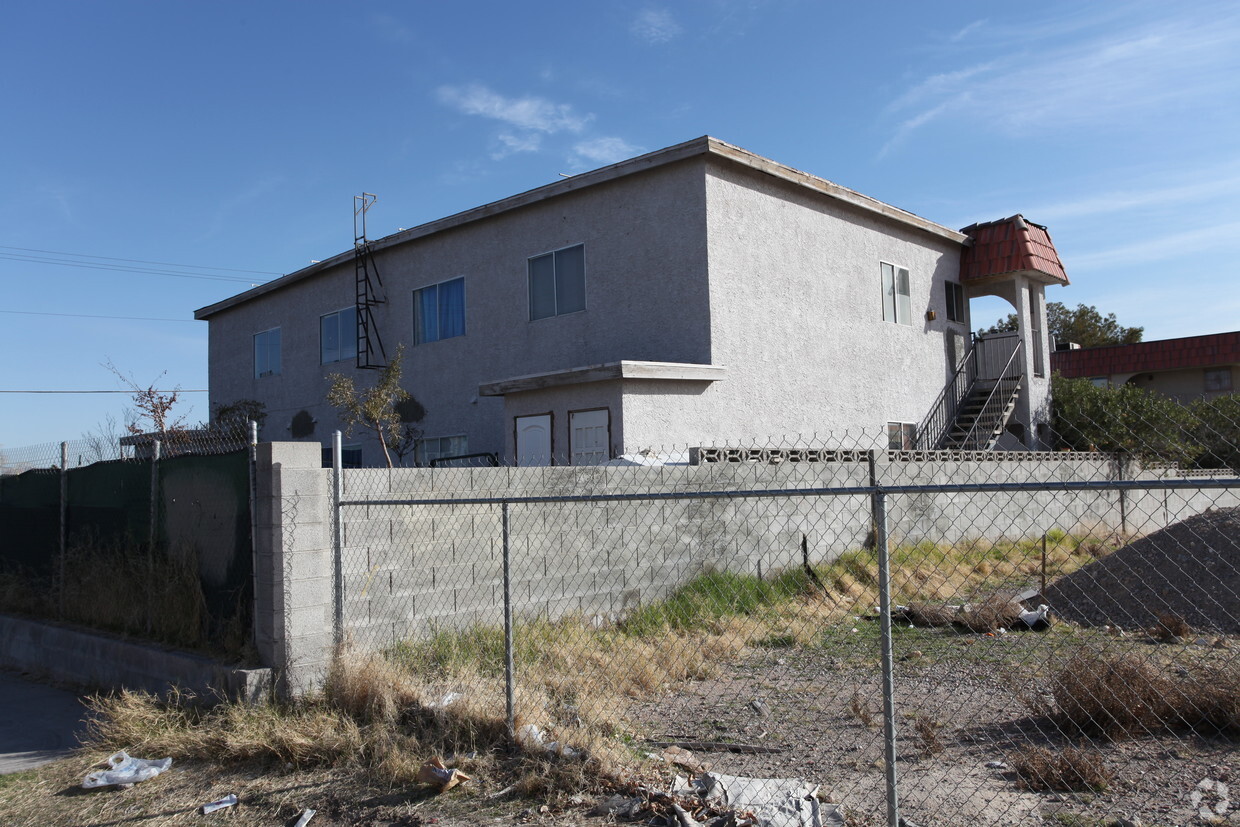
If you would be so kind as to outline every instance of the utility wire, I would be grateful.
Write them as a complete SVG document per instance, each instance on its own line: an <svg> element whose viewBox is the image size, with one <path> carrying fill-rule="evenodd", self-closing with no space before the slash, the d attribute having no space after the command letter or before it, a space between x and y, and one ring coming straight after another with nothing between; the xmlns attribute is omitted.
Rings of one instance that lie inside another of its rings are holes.
<svg viewBox="0 0 1240 827"><path fill-rule="evenodd" d="M116 393L127 394L136 393L131 390L10 390L0 389L0 393L27 394L112 394ZM172 389L170 390L157 390L152 392L159 393L202 393L209 392L205 389ZM147 392L146 388L141 391Z"/></svg>
<svg viewBox="0 0 1240 827"><path fill-rule="evenodd" d="M85 318L150 321L189 322L194 322L194 319L176 318L161 318L82 314L45 312L10 310L0 310L0 313L27 315Z"/></svg>
<svg viewBox="0 0 1240 827"><path fill-rule="evenodd" d="M128 267L104 263L100 263L65 261L21 254L0 253L0 259L81 268L175 277L254 284L257 282L253 279L229 276L187 273L149 268Z"/></svg>
<svg viewBox="0 0 1240 827"><path fill-rule="evenodd" d="M54 251L39 249L0 245L0 249L39 253L53 255L68 256L99 259L132 263L147 264L195 269L200 269L230 272L248 273L264 275L284 275L278 272L268 271L260 271L234 268L212 267L205 266L133 259Z"/></svg>

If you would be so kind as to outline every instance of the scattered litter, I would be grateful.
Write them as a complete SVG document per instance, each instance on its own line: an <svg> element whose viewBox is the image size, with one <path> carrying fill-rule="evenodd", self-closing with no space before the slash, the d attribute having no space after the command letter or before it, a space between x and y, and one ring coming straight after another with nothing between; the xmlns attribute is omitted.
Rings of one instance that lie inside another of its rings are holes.
<svg viewBox="0 0 1240 827"><path fill-rule="evenodd" d="M1044 603L1038 606L1036 610L1028 610L1020 612L1020 620L1030 629L1036 631L1041 631L1049 628L1051 622L1050 617L1050 609L1048 605Z"/></svg>
<svg viewBox="0 0 1240 827"><path fill-rule="evenodd" d="M629 819L634 818L641 812L645 805L644 800L640 797L630 797L616 794L598 804L590 811L590 815L603 816L613 816L623 819Z"/></svg>
<svg viewBox="0 0 1240 827"><path fill-rule="evenodd" d="M110 756L107 760L110 769L91 772L85 776L82 787L86 789L109 786L127 788L139 782L151 779L168 769L172 763L171 757L158 760L135 758L128 755L126 751L122 750Z"/></svg>
<svg viewBox="0 0 1240 827"><path fill-rule="evenodd" d="M681 747L673 745L666 748L655 757L669 764L682 767L694 773L708 771L712 766L708 763L700 761L692 751Z"/></svg>
<svg viewBox="0 0 1240 827"><path fill-rule="evenodd" d="M487 797L490 799L495 799L500 798L510 793L515 790L517 785L514 784L504 788L494 793L489 794Z"/></svg>
<svg viewBox="0 0 1240 827"><path fill-rule="evenodd" d="M819 787L798 779L764 779L733 776L709 772L696 777L691 783L680 777L675 780L673 794L695 793L706 803L752 813L754 827L842 827L845 823L839 805L824 805L815 797ZM690 827L681 821L681 827Z"/></svg>
<svg viewBox="0 0 1240 827"><path fill-rule="evenodd" d="M471 777L465 774L458 769L445 767L441 759L435 758L422 765L416 777L419 782L439 788L439 792L443 792L463 782L471 780Z"/></svg>
<svg viewBox="0 0 1240 827"><path fill-rule="evenodd" d="M557 741L547 741L542 731L535 724L526 724L517 731L516 740L524 748L532 750L540 747L549 754L570 758L575 758L580 754L577 750L569 746L561 744Z"/></svg>
<svg viewBox="0 0 1240 827"><path fill-rule="evenodd" d="M1007 769L1008 767L1007 762L996 760L986 762L985 766L986 768L995 769Z"/></svg>
<svg viewBox="0 0 1240 827"><path fill-rule="evenodd" d="M676 821L679 827L700 827L701 823L694 819L685 809L675 802L671 802L671 807L676 818Z"/></svg>
<svg viewBox="0 0 1240 827"><path fill-rule="evenodd" d="M450 706L460 700L464 697L463 693L452 691L445 693L439 701L428 704L428 708L433 709L444 709Z"/></svg>
<svg viewBox="0 0 1240 827"><path fill-rule="evenodd" d="M767 703L761 699L754 699L749 702L749 707L757 714L761 717L766 718L771 717L771 710Z"/></svg>
<svg viewBox="0 0 1240 827"><path fill-rule="evenodd" d="M229 794L223 798L200 806L200 812L204 815L209 814L219 810L234 806L238 803L238 797L234 794Z"/></svg>
<svg viewBox="0 0 1240 827"><path fill-rule="evenodd" d="M1193 807L1198 810L1199 817L1207 823L1227 814L1231 806L1228 784L1209 778L1204 778L1199 781L1190 795L1190 801Z"/></svg>
<svg viewBox="0 0 1240 827"><path fill-rule="evenodd" d="M305 809L293 826L294 827L305 827L317 812L315 809Z"/></svg>

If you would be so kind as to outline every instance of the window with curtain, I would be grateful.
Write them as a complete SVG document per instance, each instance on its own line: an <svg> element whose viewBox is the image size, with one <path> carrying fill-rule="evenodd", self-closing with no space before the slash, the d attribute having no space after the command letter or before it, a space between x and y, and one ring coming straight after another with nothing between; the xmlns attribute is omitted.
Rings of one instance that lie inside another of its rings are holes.
<svg viewBox="0 0 1240 827"><path fill-rule="evenodd" d="M415 290L413 294L414 338L415 344L422 344L465 335L465 287L464 276Z"/></svg>
<svg viewBox="0 0 1240 827"><path fill-rule="evenodd" d="M907 268L900 267L884 262L880 262L883 298L883 320L908 325L912 325L910 274Z"/></svg>
<svg viewBox="0 0 1240 827"><path fill-rule="evenodd" d="M356 358L357 336L357 322L356 307L349 307L332 313L326 314L320 317L320 338L321 364Z"/></svg>

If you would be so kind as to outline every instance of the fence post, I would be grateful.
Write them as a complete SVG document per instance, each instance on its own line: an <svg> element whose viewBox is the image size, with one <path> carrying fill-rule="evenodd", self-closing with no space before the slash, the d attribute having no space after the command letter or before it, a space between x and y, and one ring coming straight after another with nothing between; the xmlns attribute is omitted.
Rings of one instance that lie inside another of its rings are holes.
<svg viewBox="0 0 1240 827"><path fill-rule="evenodd" d="M881 489L876 489L872 495L872 519L875 531L879 582L881 654L884 732L884 757L886 780L887 819L889 827L900 827L896 770L896 742L894 692L894 669L892 632L889 545L886 506L886 493Z"/></svg>
<svg viewBox="0 0 1240 827"><path fill-rule="evenodd" d="M510 538L509 503L505 500L501 505L502 531L502 552L504 616L505 678L506 717L509 736L515 742L515 675L510 570Z"/></svg>
<svg viewBox="0 0 1240 827"><path fill-rule="evenodd" d="M158 507L158 471L161 454L161 440L155 439L152 443L152 455L150 485L150 499L148 560L153 563L157 529Z"/></svg>
<svg viewBox="0 0 1240 827"><path fill-rule="evenodd" d="M63 618L65 605L65 588L67 545L68 470L68 442L61 442L60 484L59 521L59 554L58 577L58 616Z"/></svg>
<svg viewBox="0 0 1240 827"><path fill-rule="evenodd" d="M343 532L341 514L342 488L342 433L338 430L333 432L332 447L333 486L332 499L333 555L333 638L335 647L339 649L343 643L344 622L343 613L344 601L343 562Z"/></svg>
<svg viewBox="0 0 1240 827"><path fill-rule="evenodd" d="M259 587L258 578L259 570L258 566L257 525L257 462L258 422L250 419L248 425L249 436L248 455L248 475L251 542L252 586L252 603L251 642L256 645L258 630L258 593Z"/></svg>

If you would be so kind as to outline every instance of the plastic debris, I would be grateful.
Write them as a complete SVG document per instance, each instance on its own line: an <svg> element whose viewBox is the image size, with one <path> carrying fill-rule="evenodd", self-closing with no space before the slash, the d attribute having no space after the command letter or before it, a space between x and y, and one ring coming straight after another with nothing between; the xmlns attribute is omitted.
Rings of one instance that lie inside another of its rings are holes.
<svg viewBox="0 0 1240 827"><path fill-rule="evenodd" d="M443 792L463 782L471 780L471 777L455 768L447 768L439 758L435 758L422 765L417 774L417 780L422 783L437 787L439 792Z"/></svg>
<svg viewBox="0 0 1240 827"><path fill-rule="evenodd" d="M315 809L305 809L293 826L294 827L305 827L317 812Z"/></svg>
<svg viewBox="0 0 1240 827"><path fill-rule="evenodd" d="M204 805L200 809L201 813L205 815L223 809L234 806L238 803L238 797L234 794L230 794L223 798Z"/></svg>
<svg viewBox="0 0 1240 827"><path fill-rule="evenodd" d="M517 743L526 749L533 750L540 748L548 754L572 758L578 757L579 752L573 748L566 745L562 745L557 741L547 741L542 731L535 724L527 724L518 729L516 736Z"/></svg>
<svg viewBox="0 0 1240 827"><path fill-rule="evenodd" d="M445 709L460 700L464 698L463 693L451 691L444 694L440 700L426 705L432 709Z"/></svg>
<svg viewBox="0 0 1240 827"><path fill-rule="evenodd" d="M714 805L752 813L754 827L832 827L845 825L840 806L820 803L816 796L819 787L798 779L765 779L734 776L708 772L696 777L691 783L677 775L672 790L673 794L695 793L704 801Z"/></svg>
<svg viewBox="0 0 1240 827"><path fill-rule="evenodd" d="M995 769L1007 769L1008 767L1007 763L1002 761L996 760L992 760L985 764L986 768Z"/></svg>
<svg viewBox="0 0 1240 827"><path fill-rule="evenodd" d="M109 769L92 772L85 776L82 787L88 789L108 786L129 787L136 783L153 778L168 769L172 763L172 757L156 760L130 757L127 752L123 750L108 757Z"/></svg>
<svg viewBox="0 0 1240 827"><path fill-rule="evenodd" d="M1020 619L1030 630L1041 631L1050 627L1050 607L1046 604L1040 604L1036 610L1028 610L1020 612Z"/></svg>

